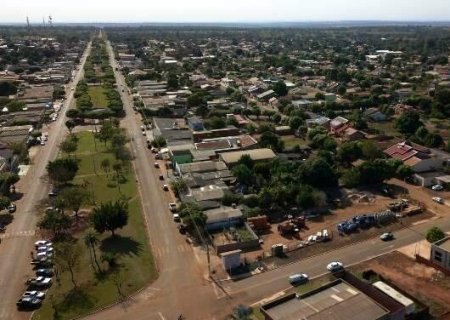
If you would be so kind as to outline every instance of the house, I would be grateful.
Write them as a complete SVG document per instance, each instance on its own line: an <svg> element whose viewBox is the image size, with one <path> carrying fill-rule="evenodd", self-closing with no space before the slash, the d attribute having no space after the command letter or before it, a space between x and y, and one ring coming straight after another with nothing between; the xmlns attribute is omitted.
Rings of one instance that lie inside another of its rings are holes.
<svg viewBox="0 0 450 320"><path fill-rule="evenodd" d="M191 117L187 119L187 123L189 127L192 131L203 131L204 129L203 120L197 117Z"/></svg>
<svg viewBox="0 0 450 320"><path fill-rule="evenodd" d="M373 121L378 122L385 121L387 118L387 116L376 108L368 108L364 113L364 115Z"/></svg>
<svg viewBox="0 0 450 320"><path fill-rule="evenodd" d="M272 90L268 90L264 92L256 96L259 101L268 101L270 98L275 97L276 97L276 93Z"/></svg>
<svg viewBox="0 0 450 320"><path fill-rule="evenodd" d="M393 107L395 114L401 114L407 111L414 111L415 109L415 107L409 105L401 104L397 104Z"/></svg>
<svg viewBox="0 0 450 320"><path fill-rule="evenodd" d="M296 108L300 108L301 109L309 107L312 103L310 100L304 99L298 99L300 100L296 100L292 101L292 105Z"/></svg>
<svg viewBox="0 0 450 320"><path fill-rule="evenodd" d="M356 141L360 140L365 139L365 135L363 132L350 127L348 127L343 131L342 136L345 141Z"/></svg>
<svg viewBox="0 0 450 320"><path fill-rule="evenodd" d="M447 237L432 244L431 243L431 248L430 261L446 270L450 271L450 237Z"/></svg>
<svg viewBox="0 0 450 320"><path fill-rule="evenodd" d="M241 210L237 208L227 207L222 207L215 209L208 210L204 211L207 218L205 228L208 232L226 229L239 226L243 224L243 214Z"/></svg>
<svg viewBox="0 0 450 320"><path fill-rule="evenodd" d="M16 171L18 163L18 159L17 155L14 155L13 150L9 149L6 144L0 143L0 172L3 172Z"/></svg>
<svg viewBox="0 0 450 320"><path fill-rule="evenodd" d="M395 144L383 151L385 154L392 158L403 161L404 164L410 166L416 173L420 173L438 170L442 168L444 163L447 159L442 159L432 154L430 150L424 147L408 141L403 141Z"/></svg>
<svg viewBox="0 0 450 320"><path fill-rule="evenodd" d="M200 203L206 201L220 201L223 197L225 193L225 190L227 190L226 186L219 186L215 184L213 185L209 185L198 188L192 189L190 191L190 195L188 195L188 197L194 200L198 203Z"/></svg>
<svg viewBox="0 0 450 320"><path fill-rule="evenodd" d="M265 148L260 149L247 150L228 152L220 153L219 158L229 167L230 167L238 163L242 156L247 155L254 161L266 161L271 160L276 158L275 153L271 149Z"/></svg>
<svg viewBox="0 0 450 320"><path fill-rule="evenodd" d="M307 127L312 128L312 127L321 126L327 129L328 130L330 123L330 118L323 116L316 116L316 117L309 119L307 119L305 120Z"/></svg>
<svg viewBox="0 0 450 320"><path fill-rule="evenodd" d="M337 94L331 93L326 93L324 95L325 97L325 101L328 102L335 102L337 98L336 95Z"/></svg>
<svg viewBox="0 0 450 320"><path fill-rule="evenodd" d="M349 124L349 120L343 117L339 116L330 121L329 125L329 129L331 134L334 134L338 132L340 128L344 128L343 127L348 125Z"/></svg>

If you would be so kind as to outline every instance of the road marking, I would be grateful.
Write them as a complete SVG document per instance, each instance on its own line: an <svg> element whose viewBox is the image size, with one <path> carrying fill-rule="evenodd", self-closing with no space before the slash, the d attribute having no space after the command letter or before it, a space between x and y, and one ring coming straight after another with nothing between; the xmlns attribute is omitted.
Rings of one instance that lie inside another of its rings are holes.
<svg viewBox="0 0 450 320"><path fill-rule="evenodd" d="M25 230L23 231L18 231L0 234L0 239L14 238L21 237L30 237L35 235L35 230Z"/></svg>
<svg viewBox="0 0 450 320"><path fill-rule="evenodd" d="M158 314L160 318L160 319L165 320L166 320L160 311L159 313L158 311Z"/></svg>

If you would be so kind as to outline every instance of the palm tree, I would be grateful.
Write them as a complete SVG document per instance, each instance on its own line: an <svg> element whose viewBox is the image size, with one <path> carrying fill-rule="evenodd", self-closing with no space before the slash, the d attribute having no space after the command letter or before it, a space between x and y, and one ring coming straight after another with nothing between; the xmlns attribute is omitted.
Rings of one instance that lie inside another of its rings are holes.
<svg viewBox="0 0 450 320"><path fill-rule="evenodd" d="M93 261L94 260L96 265L98 269L98 271L100 271L100 267L98 262L96 253L95 246L99 241L97 237L97 234L92 230L88 230L85 235L84 238L84 242L85 244L89 249L90 256L91 260L91 264L94 268L95 269Z"/></svg>

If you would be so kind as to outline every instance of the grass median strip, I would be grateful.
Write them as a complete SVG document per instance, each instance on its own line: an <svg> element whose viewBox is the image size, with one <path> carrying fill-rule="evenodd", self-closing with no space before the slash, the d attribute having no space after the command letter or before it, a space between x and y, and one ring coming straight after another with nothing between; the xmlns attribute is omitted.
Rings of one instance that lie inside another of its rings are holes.
<svg viewBox="0 0 450 320"><path fill-rule="evenodd" d="M73 235L75 241L74 245L80 250L79 262L74 270L77 286L75 290L69 273L59 270L53 285L49 291L42 307L34 314L33 319L37 320L58 319L67 319L86 314L94 310L113 303L143 287L157 276L154 261L149 249L144 220L141 211L140 200L133 170L131 165L123 167L120 173L108 168L100 166L103 160L109 158L112 164L114 157L106 145L97 141L94 145L93 134L89 132L83 132L76 135L79 139L77 153L73 155L79 162L80 170L72 183L83 186L91 194L93 205L124 198L128 204L129 222L124 228L117 231L117 235L113 237L109 232L97 235L96 252L102 272L94 272L89 248L84 243L85 230L87 226L87 217L80 218L79 229ZM108 261L100 258L106 254L113 255L117 258L115 264L112 268Z"/></svg>

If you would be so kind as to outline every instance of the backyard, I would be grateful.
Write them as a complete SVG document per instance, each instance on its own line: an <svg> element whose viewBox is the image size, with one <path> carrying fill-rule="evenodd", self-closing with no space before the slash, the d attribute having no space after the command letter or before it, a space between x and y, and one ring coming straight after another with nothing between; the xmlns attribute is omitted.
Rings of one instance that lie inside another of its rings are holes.
<svg viewBox="0 0 450 320"><path fill-rule="evenodd" d="M116 236L112 236L109 232L98 235L98 244L96 248L98 257L105 253L114 255L117 260L116 266L112 267L106 262L100 262L101 272L94 272L94 267L91 263L89 248L84 243L84 230L87 224L90 208L83 208L80 212L79 224L83 226L73 235L75 241L81 252L75 271L77 286L76 290L70 278L70 273L59 271L55 282L49 291L42 307L33 315L33 319L52 319L56 310L60 319L71 319L113 303L138 290L157 277L157 273L153 258L150 252L136 184L133 170L131 166L124 167L120 173L110 170L102 169L101 162L108 158L112 165L115 160L107 145L94 139L93 133L83 132L76 135L79 139L77 153L74 155L79 162L79 171L73 183L84 186L90 194L94 205L119 199L125 200L128 204L128 210L129 214L128 225L118 231Z"/></svg>

